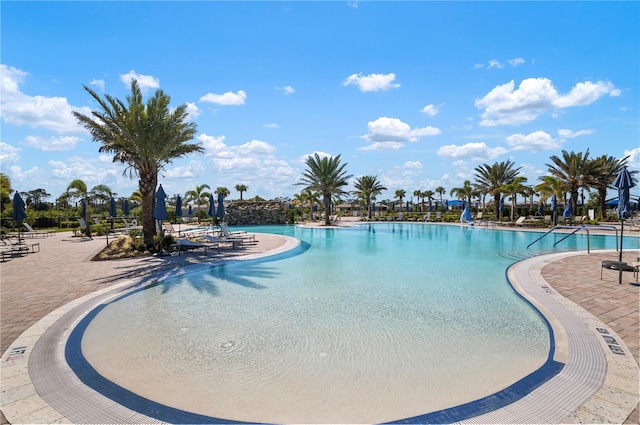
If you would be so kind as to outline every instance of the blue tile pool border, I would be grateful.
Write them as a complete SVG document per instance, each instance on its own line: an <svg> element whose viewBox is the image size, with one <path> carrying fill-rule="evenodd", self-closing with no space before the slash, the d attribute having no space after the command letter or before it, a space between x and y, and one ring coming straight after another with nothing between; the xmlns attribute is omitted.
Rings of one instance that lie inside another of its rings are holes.
<svg viewBox="0 0 640 425"><path fill-rule="evenodd" d="M132 290L115 299L99 305L87 313L71 332L65 346L65 360L71 369L84 384L117 403L133 411L164 422L173 423L195 424L210 423L240 424L255 423L207 416L175 408L150 400L120 386L99 374L91 365L83 355L81 345L84 333L91 322L106 306L123 298L161 284L163 282L157 282L150 285ZM505 277L512 290L539 315L547 327L549 333L550 345L547 359L541 367L503 390L471 402L421 415L395 420L387 423L423 424L428 423L436 424L457 422L497 410L521 399L562 371L564 364L553 360L555 352L555 338L551 324L535 305L516 290L508 276L510 266L505 272Z"/></svg>

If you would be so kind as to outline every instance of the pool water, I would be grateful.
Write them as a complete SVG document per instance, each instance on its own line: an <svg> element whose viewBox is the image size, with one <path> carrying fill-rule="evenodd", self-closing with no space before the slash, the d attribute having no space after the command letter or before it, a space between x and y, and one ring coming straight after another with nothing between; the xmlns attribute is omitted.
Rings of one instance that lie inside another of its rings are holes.
<svg viewBox="0 0 640 425"><path fill-rule="evenodd" d="M82 351L89 362L102 376L146 398L171 407L207 416L251 422L292 423L366 423L392 421L464 404L501 390L540 368L550 356L551 340L545 320L509 286L504 271L516 258L555 250L586 249L586 235L576 235L554 248L553 243L563 235L550 236L528 251L525 247L541 234L466 227L399 223L378 223L349 228L332 229L285 226L256 227L245 230L290 235L303 241L295 251L272 258L224 264L169 279L112 301L91 321L82 338ZM591 249L615 247L614 238L591 235Z"/></svg>

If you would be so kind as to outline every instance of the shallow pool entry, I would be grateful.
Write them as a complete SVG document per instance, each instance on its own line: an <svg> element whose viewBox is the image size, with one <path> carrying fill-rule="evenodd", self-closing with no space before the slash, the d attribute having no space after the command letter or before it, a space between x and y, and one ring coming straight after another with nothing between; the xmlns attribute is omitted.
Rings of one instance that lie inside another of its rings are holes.
<svg viewBox="0 0 640 425"><path fill-rule="evenodd" d="M98 374L120 387L161 405L207 417L250 422L291 423L372 423L392 421L459 406L499 392L547 365L553 345L545 319L509 287L504 271L514 260L499 253L517 252L530 236L484 229L403 224L378 224L350 229L303 229L284 226L275 230L306 241L299 255L287 255L273 261L264 260L232 263L170 279L122 297L104 306L87 324L81 339L82 354Z"/></svg>

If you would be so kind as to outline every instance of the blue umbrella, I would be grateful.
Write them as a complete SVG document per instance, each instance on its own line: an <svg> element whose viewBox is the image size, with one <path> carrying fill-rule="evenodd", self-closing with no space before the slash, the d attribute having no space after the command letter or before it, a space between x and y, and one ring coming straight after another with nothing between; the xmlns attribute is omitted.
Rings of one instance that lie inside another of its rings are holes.
<svg viewBox="0 0 640 425"><path fill-rule="evenodd" d="M190 217L194 216L193 215L192 205L190 203L188 206L188 216Z"/></svg>
<svg viewBox="0 0 640 425"><path fill-rule="evenodd" d="M432 201L429 197L428 203L429 201L429 211L432 211Z"/></svg>
<svg viewBox="0 0 640 425"><path fill-rule="evenodd" d="M179 194L176 199L175 216L178 217L182 217L182 200Z"/></svg>
<svg viewBox="0 0 640 425"><path fill-rule="evenodd" d="M111 217L116 217L117 215L117 211L116 202L114 198L111 198L110 200L110 204L109 213Z"/></svg>
<svg viewBox="0 0 640 425"><path fill-rule="evenodd" d="M216 214L214 201L213 194L211 194L209 198L209 206L207 211L207 215L210 217L215 217Z"/></svg>
<svg viewBox="0 0 640 425"><path fill-rule="evenodd" d="M130 214L130 208L129 201L126 199L124 199L123 204L123 208L122 206L124 216L129 216Z"/></svg>
<svg viewBox="0 0 640 425"><path fill-rule="evenodd" d="M25 204L17 190L14 195L13 202L13 220L17 223L22 223L23 220L27 218L26 210L25 208ZM21 238L21 234L19 230L19 241Z"/></svg>
<svg viewBox="0 0 640 425"><path fill-rule="evenodd" d="M631 213L630 197L629 190L636 185L635 184L629 172L625 166L618 174L612 185L614 187L618 189L618 204L617 213L621 223L621 238L619 256L619 261L622 262L623 240L624 220L630 217ZM619 278L619 284L622 284L622 267L620 267Z"/></svg>
<svg viewBox="0 0 640 425"><path fill-rule="evenodd" d="M410 209L410 205L408 200L406 203L406 210L408 213Z"/></svg>
<svg viewBox="0 0 640 425"><path fill-rule="evenodd" d="M175 216L178 217L182 217L182 200L179 194L176 199ZM180 221L178 221L178 232L180 235Z"/></svg>
<svg viewBox="0 0 640 425"><path fill-rule="evenodd" d="M224 207L224 199L222 195L220 194L218 194L218 201L217 212L216 214L219 219L221 219L223 218L225 214Z"/></svg>
<svg viewBox="0 0 640 425"><path fill-rule="evenodd" d="M542 202L540 202L539 205L539 207L537 211L538 215L543 215L544 211L544 206Z"/></svg>
<svg viewBox="0 0 640 425"><path fill-rule="evenodd" d="M27 218L25 204L19 193L16 191L14 195L13 202L13 220L18 223L20 223Z"/></svg>
<svg viewBox="0 0 640 425"><path fill-rule="evenodd" d="M569 202L566 206L563 212L563 217L572 217L573 215L573 211L571 202Z"/></svg>
<svg viewBox="0 0 640 425"><path fill-rule="evenodd" d="M167 196L161 184L160 184L158 189L156 193L156 203L154 211L153 216L156 220L161 221L168 219L168 213L166 209L166 200Z"/></svg>
<svg viewBox="0 0 640 425"><path fill-rule="evenodd" d="M551 202L550 209L552 213L553 219L552 217L553 225L555 226L557 222L557 212L556 214L557 206L557 197L555 193L554 193L551 198Z"/></svg>
<svg viewBox="0 0 640 425"><path fill-rule="evenodd" d="M81 203L82 210L81 215L82 213L82 217L84 220L87 214L87 206L85 201L83 200Z"/></svg>
<svg viewBox="0 0 640 425"><path fill-rule="evenodd" d="M504 204L505 200L503 195L500 199L499 204L499 211L501 216L504 210Z"/></svg>

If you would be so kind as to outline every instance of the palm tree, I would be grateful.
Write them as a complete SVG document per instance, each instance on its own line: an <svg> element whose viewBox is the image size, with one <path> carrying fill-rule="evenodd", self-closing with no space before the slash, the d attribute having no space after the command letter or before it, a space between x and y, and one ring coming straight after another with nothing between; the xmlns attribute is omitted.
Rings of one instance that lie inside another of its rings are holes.
<svg viewBox="0 0 640 425"><path fill-rule="evenodd" d="M11 181L9 176L4 173L0 172L0 212L5 210L6 206L10 204L11 200L10 196L13 191L11 185Z"/></svg>
<svg viewBox="0 0 640 425"><path fill-rule="evenodd" d="M94 204L95 205L100 204L104 204L117 194L113 192L109 186L102 184L93 187L89 193L89 195Z"/></svg>
<svg viewBox="0 0 640 425"><path fill-rule="evenodd" d="M591 160L596 163L594 172L589 182L590 186L597 190L600 206L600 218L605 219L606 201L606 195L607 191L611 186L617 175L627 164L628 156L621 159L618 159L612 156L605 155ZM635 170L630 172L632 176L638 172Z"/></svg>
<svg viewBox="0 0 640 425"><path fill-rule="evenodd" d="M424 198L428 198L426 199L429 200L429 202L433 201L433 199L434 191L428 190L427 191L421 192L422 202L423 205L424 203Z"/></svg>
<svg viewBox="0 0 640 425"><path fill-rule="evenodd" d="M211 193L204 190L206 189L210 189L210 186L206 184L196 185L195 189L185 192L184 199L185 203L196 202L198 206L204 204L208 204L209 198Z"/></svg>
<svg viewBox="0 0 640 425"><path fill-rule="evenodd" d="M441 207L443 204L443 194L447 193L446 192L446 189L442 186L438 186L434 191L440 195L440 201Z"/></svg>
<svg viewBox="0 0 640 425"><path fill-rule="evenodd" d="M97 93L86 86L83 87L99 105L101 110L91 112L92 117L73 111L74 116L91 134L93 140L102 144L98 151L114 154L113 161L128 164L123 173L132 177L137 174L139 187L142 197L142 220L144 243L151 248L156 229L153 214L155 203L155 193L158 182L158 172L175 159L204 150L200 144L188 143L195 136L197 125L186 121L188 115L186 103L170 110L170 97L161 90L156 90L155 95L144 104L141 90L135 79L131 83L131 93L127 98L127 104L120 100L109 95L105 95L103 100Z"/></svg>
<svg viewBox="0 0 640 425"><path fill-rule="evenodd" d="M85 223L85 233L87 237L91 237L91 229L89 217L89 196L86 184L81 179L77 179L72 181L69 185L66 190L70 197L77 198L85 203L85 215L83 219Z"/></svg>
<svg viewBox="0 0 640 425"><path fill-rule="evenodd" d="M223 198L223 199L230 195L231 192L225 187L218 187L214 192L214 193L222 196Z"/></svg>
<svg viewBox="0 0 640 425"><path fill-rule="evenodd" d="M406 194L406 191L401 189L395 191L394 197L398 199L399 201L400 207L400 211L402 211L402 209L403 199Z"/></svg>
<svg viewBox="0 0 640 425"><path fill-rule="evenodd" d="M476 190L472 186L470 180L465 180L462 187L454 188L451 189L450 194L451 196L455 196L461 200L465 200L470 207L471 202L471 198L476 195Z"/></svg>
<svg viewBox="0 0 640 425"><path fill-rule="evenodd" d="M524 184L527 180L527 178L523 176L516 177L510 182L504 185L502 190L507 194L511 196L511 211L510 218L512 222L515 217L515 213L517 206L517 195L526 193L527 188Z"/></svg>
<svg viewBox="0 0 640 425"><path fill-rule="evenodd" d="M496 216L499 221L500 213L499 205L502 192L502 187L506 184L511 182L519 173L520 167L514 168L515 164L509 160L505 162L497 162L492 165L484 164L475 168L475 184L479 191L492 195L494 198L494 207L496 212Z"/></svg>
<svg viewBox="0 0 640 425"><path fill-rule="evenodd" d="M300 181L297 185L304 185L309 190L319 192L322 196L324 208L325 221L325 225L330 225L331 202L333 194L342 195L347 193L341 188L348 184L348 179L353 176L347 175L345 169L347 163L341 163L341 154L334 157L320 157L316 152L313 156L309 156L305 162L308 168L304 173Z"/></svg>
<svg viewBox="0 0 640 425"><path fill-rule="evenodd" d="M371 206L372 202L383 190L388 190L378 181L377 176L369 175L357 177L354 184L355 190L353 192L356 196L364 201L367 209L367 215L370 220L372 217L372 210Z"/></svg>
<svg viewBox="0 0 640 425"><path fill-rule="evenodd" d="M242 194L243 196L243 192L245 192L248 190L248 186L247 186L243 184L239 184L235 186L235 190L239 192L240 194L240 200L242 201L243 199Z"/></svg>
<svg viewBox="0 0 640 425"><path fill-rule="evenodd" d="M593 177L597 174L598 162L589 159L589 149L584 153L579 153L562 151L562 159L555 155L549 157L553 164L546 164L548 168L549 173L561 181L566 192L570 194L570 200L574 212L577 213L578 192L582 188L589 189L589 182L593 181Z"/></svg>

